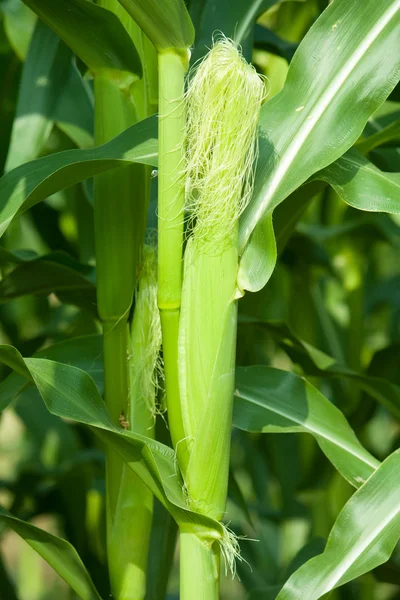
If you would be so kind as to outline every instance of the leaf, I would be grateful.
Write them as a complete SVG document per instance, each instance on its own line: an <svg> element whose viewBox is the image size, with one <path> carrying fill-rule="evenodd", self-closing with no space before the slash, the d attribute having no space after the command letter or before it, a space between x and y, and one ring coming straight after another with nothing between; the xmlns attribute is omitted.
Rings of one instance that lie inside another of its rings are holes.
<svg viewBox="0 0 400 600"><path fill-rule="evenodd" d="M263 215L270 212L313 174L339 158L360 136L367 120L394 88L400 75L400 63L396 45L400 32L400 0L384 0L378 3L373 0L367 0L362 5L344 0L334 0L310 29L294 55L283 91L262 107L260 119L260 150L253 198L240 220L240 251L243 252L255 227Z"/></svg>
<svg viewBox="0 0 400 600"><path fill-rule="evenodd" d="M391 145L400 146L400 120L396 120L370 136L357 142L356 147L361 153L365 154L380 146L389 146Z"/></svg>
<svg viewBox="0 0 400 600"><path fill-rule="evenodd" d="M34 357L56 361L77 367L86 372L92 377L100 394L103 394L103 359L102 336L98 335L89 335L91 336L79 337L57 343L35 353ZM27 370L24 376L22 376L16 372L11 373L7 378L0 383L0 410L4 410L13 399L22 392L23 388L28 385L26 378L30 376ZM13 368L17 367L20 363L19 355L15 362L9 366ZM7 347L7 353L11 351Z"/></svg>
<svg viewBox="0 0 400 600"><path fill-rule="evenodd" d="M88 0L56 0L24 0L25 4L31 8L72 50L88 67L93 74L105 74L116 81L121 85L128 85L142 76L142 68L138 53L128 33L114 13Z"/></svg>
<svg viewBox="0 0 400 600"><path fill-rule="evenodd" d="M75 549L65 540L17 518L1 507L0 508L0 521L15 531L21 537L39 554L43 557L75 592L82 600L101 600L100 596L96 590L90 576Z"/></svg>
<svg viewBox="0 0 400 600"><path fill-rule="evenodd" d="M21 61L25 60L34 30L36 21L36 16L23 4L21 0L9 0L1 3L0 9L3 13L4 19L4 29L10 44Z"/></svg>
<svg viewBox="0 0 400 600"><path fill-rule="evenodd" d="M0 237L14 217L56 192L103 172L136 162L156 166L157 152L157 122L155 117L151 117L129 128L121 134L106 144L92 149L78 150L69 150L41 158L16 168L0 179Z"/></svg>
<svg viewBox="0 0 400 600"><path fill-rule="evenodd" d="M255 46L269 52L283 57L290 63L297 48L298 44L282 38L273 31L261 25L255 25Z"/></svg>
<svg viewBox="0 0 400 600"><path fill-rule="evenodd" d="M252 241L249 245L240 262L237 283L240 291L247 290L253 292L257 292L264 286L271 276L274 270L277 258L277 249L272 221L272 214L266 214L259 223L259 227L255 230Z"/></svg>
<svg viewBox="0 0 400 600"><path fill-rule="evenodd" d="M162 4L157 0L119 0L120 3L137 23L154 45L159 52L169 49L185 50L191 47L194 41L194 28L185 4L183 0L163 0Z"/></svg>
<svg viewBox="0 0 400 600"><path fill-rule="evenodd" d="M126 463L131 468L167 509L179 525L195 524L215 538L215 534L223 536L223 528L219 522L188 509L185 500L185 487L180 473L177 469L174 450L152 439L118 428L112 424L105 404L101 398L94 382L87 373L76 367L49 360L38 358L23 358L13 346L0 345L0 360L33 380L49 411L56 416L73 420L91 426L102 441L111 446Z"/></svg>
<svg viewBox="0 0 400 600"><path fill-rule="evenodd" d="M38 21L36 25L26 61L24 65L18 99L17 112L13 124L9 149L5 168L6 172L37 157L42 147L50 134L53 124L53 113L64 85L69 70L71 57L69 51L56 35L44 24Z"/></svg>
<svg viewBox="0 0 400 600"><path fill-rule="evenodd" d="M53 118L59 128L80 148L87 148L94 146L94 109L93 94L90 89L88 81L84 81L73 59L70 64L69 73L59 98L53 114Z"/></svg>
<svg viewBox="0 0 400 600"><path fill-rule="evenodd" d="M400 496L398 492L400 484L400 450L397 450L382 463L363 486L353 495L340 513L329 536L325 550L322 554L310 560L291 576L277 596L277 600L316 600L335 588L360 576L388 560L400 536Z"/></svg>
<svg viewBox="0 0 400 600"><path fill-rule="evenodd" d="M0 303L29 294L42 295L47 295L53 292L62 296L68 292L68 303L74 304L87 310L95 316L97 315L96 304L95 269L88 265L84 265L76 261L67 255L60 252L53 252L45 256L25 261L20 264L0 281Z"/></svg>
<svg viewBox="0 0 400 600"><path fill-rule="evenodd" d="M400 173L388 173L381 171L356 150L352 149L344 154L343 156L321 171L314 175L313 179L326 181L346 203L355 208L360 210L378 212L386 212L394 214L400 214Z"/></svg>
<svg viewBox="0 0 400 600"><path fill-rule="evenodd" d="M355 487L359 487L380 464L360 443L341 412L311 384L302 378L290 372L267 367L239 367L236 372L236 385L233 420L234 427L248 431L276 433L281 432L307 432L312 434L328 458L343 476Z"/></svg>
<svg viewBox="0 0 400 600"><path fill-rule="evenodd" d="M243 46L245 55L251 54L251 44L245 44L250 36L254 24L259 15L278 2L278 0L248 0L244 2L241 0L203 0L201 7L197 6L191 7L191 13L195 20L196 36L196 40L193 58L194 62L204 55L207 50L210 46L215 33L221 31L225 35Z"/></svg>

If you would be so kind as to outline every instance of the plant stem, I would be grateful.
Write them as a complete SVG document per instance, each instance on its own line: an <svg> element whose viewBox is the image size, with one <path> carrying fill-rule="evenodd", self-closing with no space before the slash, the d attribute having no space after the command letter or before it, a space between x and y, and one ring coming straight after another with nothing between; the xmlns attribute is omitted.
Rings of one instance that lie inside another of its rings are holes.
<svg viewBox="0 0 400 600"><path fill-rule="evenodd" d="M181 600L218 600L219 596L219 586L220 558L218 546L202 540L199 536L192 532L180 531L180 596Z"/></svg>
<svg viewBox="0 0 400 600"><path fill-rule="evenodd" d="M184 451L185 443L179 396L178 359L178 339L182 281L182 258L184 213L184 182L182 174L184 162L185 111L184 100L184 79L187 68L187 57L177 52L171 50L159 54L159 162L158 247L158 305L160 310L163 340L163 355L164 359L169 422L172 440L180 462L187 460L187 455Z"/></svg>

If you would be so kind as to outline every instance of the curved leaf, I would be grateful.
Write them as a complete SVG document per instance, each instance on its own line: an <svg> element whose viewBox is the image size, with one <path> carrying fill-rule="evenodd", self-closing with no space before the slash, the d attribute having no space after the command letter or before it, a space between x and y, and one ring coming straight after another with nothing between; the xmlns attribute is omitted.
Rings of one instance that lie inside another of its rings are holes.
<svg viewBox="0 0 400 600"><path fill-rule="evenodd" d="M359 487L374 471L380 464L360 443L342 413L312 385L302 378L290 372L272 368L255 366L238 368L236 372L236 385L233 422L235 427L249 431L277 433L282 432L307 432L312 434L328 458L343 476L355 487Z"/></svg>
<svg viewBox="0 0 400 600"><path fill-rule="evenodd" d="M11 528L22 538L39 554L43 557L75 592L82 600L101 600L100 596L96 590L91 578L74 547L65 540L47 532L29 523L17 518L1 507L0 508L0 522Z"/></svg>
<svg viewBox="0 0 400 600"><path fill-rule="evenodd" d="M31 8L72 50L89 68L94 74L105 73L120 83L125 85L131 83L134 79L142 76L141 62L137 51L128 33L114 13L88 0L37 0L24 0L25 4Z"/></svg>
<svg viewBox="0 0 400 600"><path fill-rule="evenodd" d="M260 151L253 198L240 220L240 249L242 254L254 229L263 215L269 212L312 175L337 159L352 145L361 134L367 120L394 88L400 76L400 61L396 46L400 31L400 0L384 0L378 3L373 0L366 0L363 4L334 0L310 29L294 55L283 91L262 107L260 119Z"/></svg>
<svg viewBox="0 0 400 600"><path fill-rule="evenodd" d="M90 336L78 337L57 343L35 353L34 357L56 361L77 367L86 372L92 377L100 394L103 394L103 347L101 335L88 335ZM23 376L14 371L4 380L0 384L0 410L4 410L13 399L29 384L25 379L30 377L28 370ZM18 354L15 364L16 368L20 363L20 358ZM9 347L7 347L8 354L10 352Z"/></svg>
<svg viewBox="0 0 400 600"><path fill-rule="evenodd" d="M194 40L194 28L185 4L183 0L163 0L161 4L158 0L119 0L120 3L137 23L158 50L159 51L173 48L182 50L192 47Z"/></svg>
<svg viewBox="0 0 400 600"><path fill-rule="evenodd" d="M386 212L394 214L400 214L400 173L388 173L381 171L356 150L352 149L326 168L316 174L313 179L326 181L346 203L360 210L376 212Z"/></svg>
<svg viewBox="0 0 400 600"><path fill-rule="evenodd" d="M147 486L167 509L180 526L190 523L196 525L212 536L218 535L223 536L223 528L219 522L188 509L185 498L185 487L179 470L178 472L174 450L154 440L117 427L112 424L106 406L101 397L92 378L85 372L78 368L50 360L38 358L23 358L13 346L0 345L0 360L33 380L49 411L56 416L73 420L91 426L103 442L110 445Z"/></svg>
<svg viewBox="0 0 400 600"><path fill-rule="evenodd" d="M353 381L362 389L384 406L398 418L400 418L400 387L391 381L387 379L357 372L347 367L329 355L301 339L293 333L286 323L279 321L273 321L263 322L253 318L242 316L240 322L257 324L261 327L266 328L269 332L293 361L301 366L305 374L310 376L347 378Z"/></svg>
<svg viewBox="0 0 400 600"><path fill-rule="evenodd" d="M0 281L0 303L28 294L47 295L53 292L62 294L68 291L68 298L70 302L88 309L96 315L96 291L94 279L95 273L94 267L77 262L66 254L55 252L38 258L23 261Z"/></svg>
<svg viewBox="0 0 400 600"><path fill-rule="evenodd" d="M400 536L400 450L397 450L382 463L363 486L351 497L339 515L329 536L325 550L322 554L310 560L291 576L277 596L277 600L317 600L335 588L356 578L388 560Z"/></svg>
<svg viewBox="0 0 400 600"><path fill-rule="evenodd" d="M34 30L36 21L36 16L23 4L21 0L10 0L7 2L2 2L0 9L3 13L4 19L4 29L10 44L21 61L25 60Z"/></svg>
<svg viewBox="0 0 400 600"><path fill-rule="evenodd" d="M14 217L54 193L100 173L136 162L151 165L156 165L157 153L157 122L154 116L131 127L109 142L103 145L92 149L78 150L69 150L41 158L16 168L8 173L0 179L0 237Z"/></svg>

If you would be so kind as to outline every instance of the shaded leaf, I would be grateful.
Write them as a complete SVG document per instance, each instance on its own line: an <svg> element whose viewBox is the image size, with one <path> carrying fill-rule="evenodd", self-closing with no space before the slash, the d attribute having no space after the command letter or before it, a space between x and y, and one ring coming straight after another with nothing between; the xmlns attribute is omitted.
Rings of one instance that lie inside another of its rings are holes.
<svg viewBox="0 0 400 600"><path fill-rule="evenodd" d="M360 576L388 560L400 536L400 496L398 492L400 481L400 449L388 457L377 469L368 480L349 500L339 515L329 536L325 550L322 554L310 560L291 576L277 596L277 600L316 600L335 588Z"/></svg>
<svg viewBox="0 0 400 600"><path fill-rule="evenodd" d="M16 168L0 179L0 235L2 235L14 217L57 191L67 188L74 184L99 174L115 168L137 162L156 166L157 152L157 123L155 118L151 117L131 127L109 142L103 145L92 149L78 150L69 150L41 158Z"/></svg>
<svg viewBox="0 0 400 600"><path fill-rule="evenodd" d="M2 522L12 529L21 537L39 554L43 557L75 592L83 600L101 600L100 596L96 590L90 576L76 551L73 546L63 539L47 532L15 517L4 509L0 507L0 522Z"/></svg>
<svg viewBox="0 0 400 600"><path fill-rule="evenodd" d="M54 2L50 0L23 0L72 50L89 68L95 74L104 74L124 85L131 83L134 79L142 76L142 71L140 59L131 38L116 15L112 12L87 0L58 0Z"/></svg>
<svg viewBox="0 0 400 600"><path fill-rule="evenodd" d="M247 431L276 433L285 432L309 432L315 437L322 450L342 475L355 487L359 487L380 464L360 443L342 413L312 385L302 378L290 372L267 367L238 367L236 373L236 385L233 420L234 426Z"/></svg>

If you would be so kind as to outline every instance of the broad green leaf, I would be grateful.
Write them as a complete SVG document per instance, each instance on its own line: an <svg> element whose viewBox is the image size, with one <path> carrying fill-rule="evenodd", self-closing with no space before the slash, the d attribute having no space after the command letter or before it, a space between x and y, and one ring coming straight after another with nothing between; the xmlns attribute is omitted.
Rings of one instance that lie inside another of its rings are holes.
<svg viewBox="0 0 400 600"><path fill-rule="evenodd" d="M79 150L69 150L41 158L21 166L8 173L0 179L0 235L2 235L14 217L54 193L100 173L136 162L157 166L157 122L154 116L131 127L115 138L102 146L91 149Z"/></svg>
<svg viewBox="0 0 400 600"><path fill-rule="evenodd" d="M23 261L0 281L0 303L28 294L47 295L53 292L63 294L67 292L69 302L87 309L92 313L97 314L96 307L95 268L88 265L84 265L76 261L67 255L60 252L55 252L48 255L30 260Z"/></svg>
<svg viewBox="0 0 400 600"><path fill-rule="evenodd" d="M309 432L315 437L322 450L342 475L355 487L359 487L374 471L380 463L361 445L342 413L312 385L302 378L290 372L272 368L261 367L239 367L236 372L236 384L233 423L235 427L248 431L277 433L282 432Z"/></svg>
<svg viewBox="0 0 400 600"><path fill-rule="evenodd" d="M25 60L33 33L35 28L36 16L23 4L22 0L6 0L1 3L0 9L3 13L4 17L4 29L10 44L21 61Z"/></svg>
<svg viewBox="0 0 400 600"><path fill-rule="evenodd" d="M240 291L245 290L253 292L259 291L265 284L273 273L277 258L277 248L272 220L271 212L263 217L253 235L252 242L248 247L240 263L237 282Z"/></svg>
<svg viewBox="0 0 400 600"><path fill-rule="evenodd" d="M400 0L384 0L378 3L373 0L366 0L362 5L344 0L334 0L322 14L305 36L293 58L283 91L262 107L260 119L260 151L253 198L240 220L240 251L243 252L255 227L263 215L270 212L313 174L339 158L359 137L369 117L391 92L400 77L400 61L396 46L400 31Z"/></svg>
<svg viewBox="0 0 400 600"><path fill-rule="evenodd" d="M102 441L110 445L147 486L167 509L181 527L192 524L214 535L223 535L223 528L219 522L188 509L185 498L185 487L180 473L177 469L175 454L172 449L154 440L117 427L112 424L106 407L93 380L87 373L76 367L41 358L23 358L17 350L11 346L4 345L0 347L0 361L7 364L34 382L49 411L56 416L73 420L91 426Z"/></svg>
<svg viewBox="0 0 400 600"><path fill-rule="evenodd" d="M339 515L329 536L324 552L306 563L290 577L278 595L276 600L317 600L335 588L360 576L388 560L400 536L400 450L397 450L383 462L360 489L349 500Z"/></svg>
<svg viewBox="0 0 400 600"><path fill-rule="evenodd" d="M267 329L293 361L301 366L306 375L324 377L346 378L354 382L362 389L393 413L396 417L400 419L400 387L386 378L367 375L350 369L334 358L296 336L285 323L270 321L268 322L259 322L260 326ZM244 318L243 322L256 322L251 318Z"/></svg>
<svg viewBox="0 0 400 600"><path fill-rule="evenodd" d="M79 337L57 343L35 353L34 358L43 358L74 366L86 372L91 376L95 383L99 393L103 394L103 358L102 337L99 335L89 335L91 336ZM7 378L0 383L0 410L4 410L13 399L18 395L25 392L21 391L30 383L25 380L30 375L27 371L23 377L16 372L12 372ZM14 365L19 364L19 357Z"/></svg>
<svg viewBox="0 0 400 600"><path fill-rule="evenodd" d="M132 40L128 33L114 13L88 0L58 0L54 2L50 0L24 0L25 4L31 8L72 50L88 67L93 74L105 74L122 85L128 85L143 74L140 59Z"/></svg>
<svg viewBox="0 0 400 600"><path fill-rule="evenodd" d="M121 4L131 16L138 24L160 53L168 49L184 50L192 47L194 40L194 28L185 4L183 0L163 0L162 3L157 0L118 0Z"/></svg>
<svg viewBox="0 0 400 600"><path fill-rule="evenodd" d="M348 204L359 210L400 214L400 173L388 173L381 171L356 150L352 149L330 165L315 175L313 179L320 179L329 183L340 197Z"/></svg>
<svg viewBox="0 0 400 600"><path fill-rule="evenodd" d="M43 557L75 592L81 600L101 600L100 596L96 590L90 576L76 551L72 545L63 539L47 532L27 522L17 518L1 507L0 508L0 521L8 527L12 529L22 538L39 554Z"/></svg>
<svg viewBox="0 0 400 600"><path fill-rule="evenodd" d="M55 34L42 22L38 21L33 36L26 61L24 65L18 100L16 116L14 120L9 149L5 169L8 171L38 156L41 149L50 134L53 124L53 114L69 73L71 56L70 52Z"/></svg>

